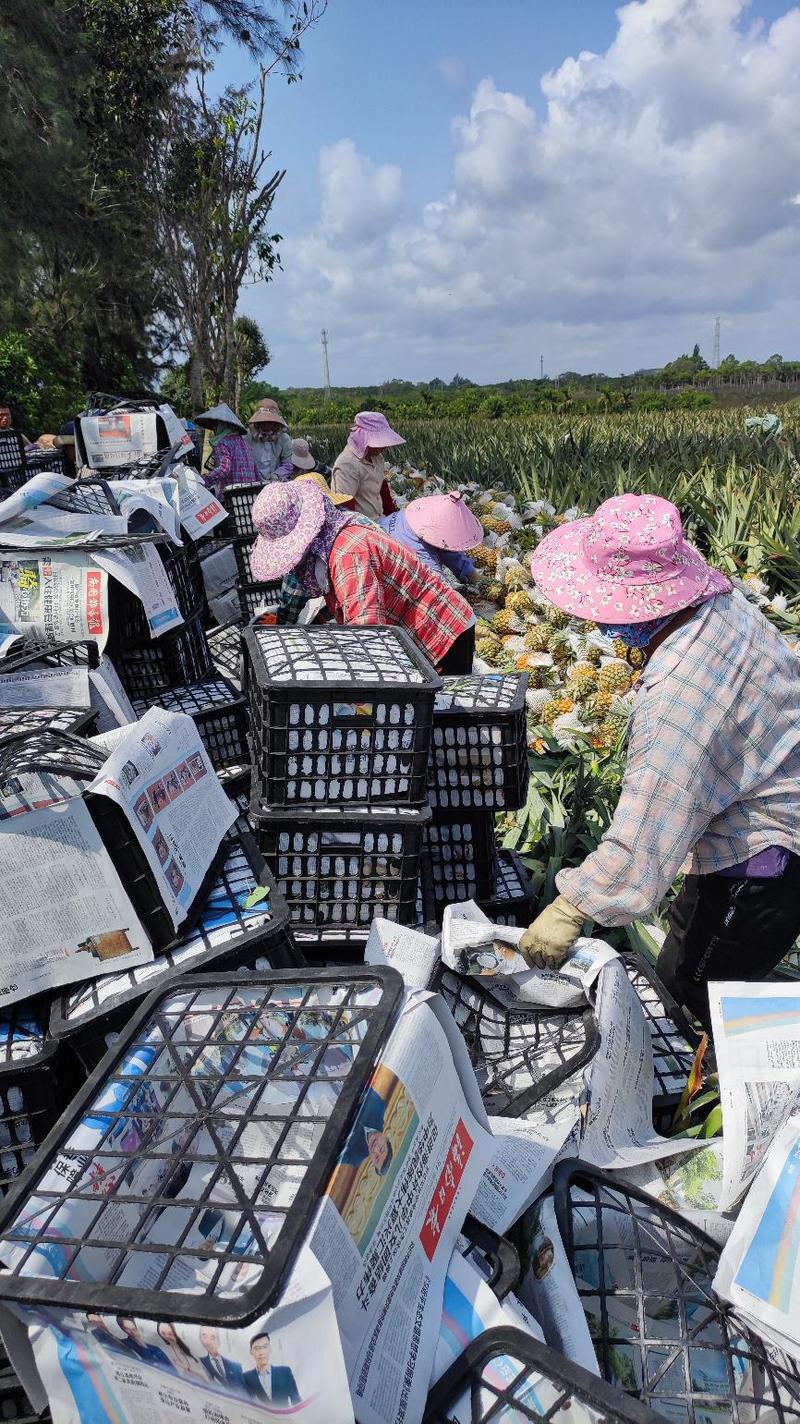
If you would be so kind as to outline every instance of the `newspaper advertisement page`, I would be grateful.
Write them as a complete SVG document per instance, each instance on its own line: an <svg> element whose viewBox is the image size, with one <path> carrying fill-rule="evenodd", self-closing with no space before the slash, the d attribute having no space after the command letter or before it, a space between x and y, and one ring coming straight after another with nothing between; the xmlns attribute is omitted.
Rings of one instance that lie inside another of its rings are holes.
<svg viewBox="0 0 800 1424"><path fill-rule="evenodd" d="M119 743L87 791L107 796L123 809L147 860L176 930L183 922L215 857L222 838L237 817L236 805L226 796L202 742L194 720L188 714L168 712L156 707L150 708Z"/></svg>
<svg viewBox="0 0 800 1424"><path fill-rule="evenodd" d="M721 1247L728 1240L734 1219L719 1212L718 1207L722 1183L724 1143L720 1138L704 1143L696 1149L678 1156L614 1171L613 1175L627 1184L653 1196L711 1237Z"/></svg>
<svg viewBox="0 0 800 1424"><path fill-rule="evenodd" d="M427 989L439 958L439 943L437 939L387 920L377 917L373 921L365 948L365 964L389 965L397 969L409 989Z"/></svg>
<svg viewBox="0 0 800 1424"><path fill-rule="evenodd" d="M196 540L207 534L229 516L220 502L204 484L198 472L185 465L176 466L180 519L183 527L191 539Z"/></svg>
<svg viewBox="0 0 800 1424"><path fill-rule="evenodd" d="M598 978L595 1012L600 1035L600 1045L586 1072L589 1101L580 1144L579 1157L599 1167L622 1167L681 1153L699 1146L699 1141L686 1138L665 1139L654 1131L652 1113L654 1079L652 1039L650 1029L638 997L621 961L615 960L605 964Z"/></svg>
<svg viewBox="0 0 800 1424"><path fill-rule="evenodd" d="M440 1322L444 1281L453 1249L491 1150L491 1136L471 1113L444 1032L428 1002L418 996L408 1002L384 1050L326 1190L311 1232L310 1245L332 1282L335 1307L347 1365L354 1412L360 1424L398 1424L422 1418Z"/></svg>
<svg viewBox="0 0 800 1424"><path fill-rule="evenodd" d="M94 560L106 573L114 576L143 603L152 638L156 638L183 624L184 620L178 606L175 593L155 545L136 542L123 548L94 553Z"/></svg>
<svg viewBox="0 0 800 1424"><path fill-rule="evenodd" d="M94 640L102 651L108 636L108 612L107 575L103 569L94 567L88 555L76 552L32 553L0 550L0 638L3 642L21 634L26 641L55 643Z"/></svg>
<svg viewBox="0 0 800 1424"><path fill-rule="evenodd" d="M713 1285L718 1293L742 1312L759 1331L800 1361L800 1118L794 1116L781 1127L767 1153L743 1204L728 1242L721 1256Z"/></svg>
<svg viewBox="0 0 800 1424"><path fill-rule="evenodd" d="M538 1104L525 1119L490 1117L490 1126L495 1140L492 1158L481 1179L471 1209L473 1215L500 1235L504 1235L549 1185L553 1165L570 1137L579 1119L579 1103L575 1100L555 1105L553 1112L544 1112Z"/></svg>
<svg viewBox="0 0 800 1424"><path fill-rule="evenodd" d="M306 1247L301 1253L279 1304L247 1328L231 1328L61 1311L46 1307L13 1308L19 1329L6 1332L7 1311L2 1326L27 1381L26 1352L18 1334L26 1327L40 1388L33 1382L38 1404L44 1392L55 1424L143 1424L173 1424L176 1419L212 1421L216 1424L263 1424L289 1418L307 1424L353 1424L353 1416L329 1281Z"/></svg>
<svg viewBox="0 0 800 1424"><path fill-rule="evenodd" d="M88 709L90 702L89 669L86 665L51 667L40 665L30 665L6 674L0 673L0 707L39 707Z"/></svg>
<svg viewBox="0 0 800 1424"><path fill-rule="evenodd" d="M132 464L144 457L156 454L158 447L158 429L156 411L139 412L122 410L113 410L103 415L79 417L79 428L89 467L100 470L110 467Z"/></svg>
<svg viewBox="0 0 800 1424"><path fill-rule="evenodd" d="M724 1133L724 1172L719 1209L731 1209L749 1186L772 1140L794 1107L800 1093L800 983L710 983L709 1001L719 1079Z"/></svg>
<svg viewBox="0 0 800 1424"><path fill-rule="evenodd" d="M0 945L0 1000L5 1006L43 991L107 973L112 962L115 969L129 969L153 959L153 950L82 799L76 797L44 809L0 819L0 912L5 927Z"/></svg>
<svg viewBox="0 0 800 1424"><path fill-rule="evenodd" d="M177 545L182 543L177 508L177 481L173 478L166 477L162 479L139 480L109 480L109 487L121 510L127 524L132 515L138 512L144 513L161 527Z"/></svg>
<svg viewBox="0 0 800 1424"><path fill-rule="evenodd" d="M560 1235L552 1195L547 1195L530 1211L524 1223L528 1265L519 1289L520 1299L541 1326L547 1344L594 1374L600 1373L586 1317Z"/></svg>

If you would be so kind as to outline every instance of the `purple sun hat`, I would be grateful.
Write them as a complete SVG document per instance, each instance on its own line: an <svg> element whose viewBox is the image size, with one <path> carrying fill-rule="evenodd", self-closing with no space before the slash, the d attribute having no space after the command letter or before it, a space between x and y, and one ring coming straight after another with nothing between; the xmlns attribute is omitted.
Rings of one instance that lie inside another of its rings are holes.
<svg viewBox="0 0 800 1424"><path fill-rule="evenodd" d="M258 534L249 560L254 580L267 582L279 579L296 567L320 531L325 519L327 504L325 495L317 485L306 480L268 483L254 501L251 518Z"/></svg>
<svg viewBox="0 0 800 1424"><path fill-rule="evenodd" d="M579 618L604 623L641 623L670 616L710 596L732 590L727 577L707 564L699 552L686 540L678 508L661 496L624 494L603 502L593 516L573 520L548 533L531 556L530 567L536 585L555 606Z"/></svg>

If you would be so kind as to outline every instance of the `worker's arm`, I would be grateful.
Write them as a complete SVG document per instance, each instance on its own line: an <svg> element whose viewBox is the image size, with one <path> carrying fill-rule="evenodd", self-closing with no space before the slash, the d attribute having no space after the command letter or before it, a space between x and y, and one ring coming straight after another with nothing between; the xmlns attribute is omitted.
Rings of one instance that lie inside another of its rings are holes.
<svg viewBox="0 0 800 1424"><path fill-rule="evenodd" d="M705 747L694 742L690 730L685 738L685 759L682 764L661 753L667 735L662 727L637 710L634 715L622 792L612 821L598 847L578 868L562 870L555 879L559 892L584 915L604 926L620 926L654 911L679 872L687 856L719 808L706 806L703 799Z"/></svg>
<svg viewBox="0 0 800 1424"><path fill-rule="evenodd" d="M463 553L455 551L439 550L438 553L441 563L446 567L463 583L469 582L475 571L475 564Z"/></svg>
<svg viewBox="0 0 800 1424"><path fill-rule="evenodd" d="M345 554L337 554L335 545L330 559L329 572L332 589L341 612L342 622L346 624L371 625L382 624L386 621L384 607L383 588L377 567L371 557L368 542L364 540L349 548Z"/></svg>

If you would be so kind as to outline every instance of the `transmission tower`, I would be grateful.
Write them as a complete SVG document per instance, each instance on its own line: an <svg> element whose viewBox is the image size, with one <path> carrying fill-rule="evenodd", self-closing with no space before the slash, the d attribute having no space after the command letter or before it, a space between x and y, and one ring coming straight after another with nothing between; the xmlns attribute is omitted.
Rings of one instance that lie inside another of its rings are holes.
<svg viewBox="0 0 800 1424"><path fill-rule="evenodd" d="M543 355L540 355L540 380L543 380L544 374Z"/></svg>
<svg viewBox="0 0 800 1424"><path fill-rule="evenodd" d="M714 369L718 369L720 365L720 318L717 316L715 324L715 332L714 341L713 360L712 364Z"/></svg>
<svg viewBox="0 0 800 1424"><path fill-rule="evenodd" d="M325 387L325 398L326 402L330 402L331 398L331 390L328 351L328 334L326 329L322 329L321 337L324 359Z"/></svg>

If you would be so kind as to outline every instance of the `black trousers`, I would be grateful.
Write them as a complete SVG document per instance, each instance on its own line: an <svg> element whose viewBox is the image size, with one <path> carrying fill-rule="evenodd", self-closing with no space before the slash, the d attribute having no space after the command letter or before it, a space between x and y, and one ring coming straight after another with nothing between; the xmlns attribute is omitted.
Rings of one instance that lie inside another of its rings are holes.
<svg viewBox="0 0 800 1424"><path fill-rule="evenodd" d="M468 674L472 671L475 649L475 625L473 625L456 638L441 661L438 669L443 675L456 676Z"/></svg>
<svg viewBox="0 0 800 1424"><path fill-rule="evenodd" d="M765 978L792 947L800 932L800 856L792 854L783 875L767 879L740 879L719 875L687 876L669 914L670 930L657 962L657 973L678 1003L684 1004L709 1032L710 1024L707 986L709 981L732 980L754 981Z"/></svg>

